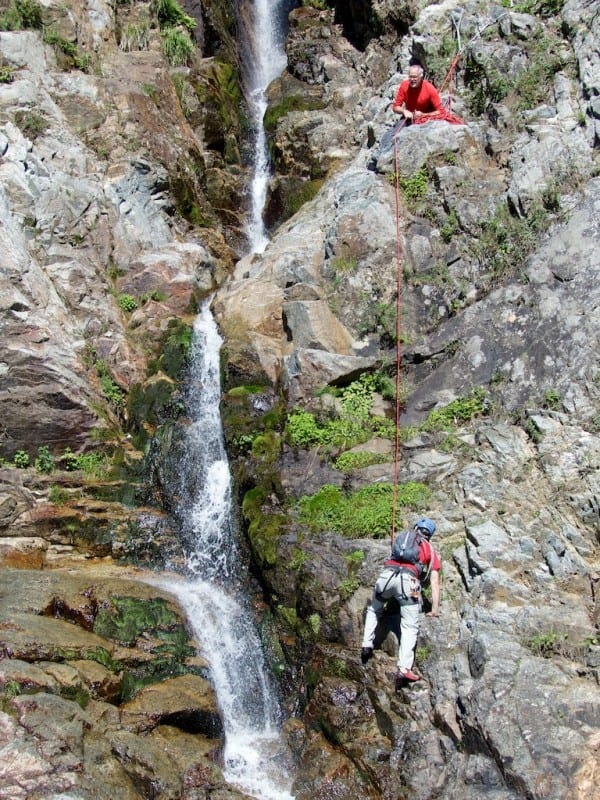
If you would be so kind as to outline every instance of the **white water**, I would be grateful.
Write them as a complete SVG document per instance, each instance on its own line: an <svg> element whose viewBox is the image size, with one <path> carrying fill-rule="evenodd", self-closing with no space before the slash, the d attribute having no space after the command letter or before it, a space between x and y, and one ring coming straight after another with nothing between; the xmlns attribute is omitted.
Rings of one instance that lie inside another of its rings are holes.
<svg viewBox="0 0 600 800"><path fill-rule="evenodd" d="M291 4L289 0L252 0L251 6L245 7L241 16L242 24L243 66L247 100L249 105L252 127L255 133L254 148L254 167L251 185L251 208L247 225L247 231L251 252L263 253L268 241L262 217L270 175L270 163L263 121L267 105L266 91L270 83L282 73L287 63L284 45L285 35L282 23Z"/></svg>
<svg viewBox="0 0 600 800"><path fill-rule="evenodd" d="M203 654L209 663L225 730L224 771L225 779L258 800L291 800L292 771L279 736L278 724L280 713L253 619L240 587L241 564L231 512L231 484L219 410L220 392L219 353L222 342L207 302L196 319L186 406L191 422L187 433L186 452L180 475L181 516L187 544L187 565L192 577L188 580L161 582L162 586L177 596L193 628Z"/></svg>

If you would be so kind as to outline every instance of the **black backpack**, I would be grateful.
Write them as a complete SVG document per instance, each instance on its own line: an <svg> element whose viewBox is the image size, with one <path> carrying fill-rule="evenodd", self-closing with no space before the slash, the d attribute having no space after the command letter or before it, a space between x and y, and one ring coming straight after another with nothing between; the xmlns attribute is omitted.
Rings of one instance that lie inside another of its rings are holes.
<svg viewBox="0 0 600 800"><path fill-rule="evenodd" d="M395 536L391 554L392 559L401 563L418 564L420 555L420 544L424 539L417 530L412 529L407 531L402 531Z"/></svg>

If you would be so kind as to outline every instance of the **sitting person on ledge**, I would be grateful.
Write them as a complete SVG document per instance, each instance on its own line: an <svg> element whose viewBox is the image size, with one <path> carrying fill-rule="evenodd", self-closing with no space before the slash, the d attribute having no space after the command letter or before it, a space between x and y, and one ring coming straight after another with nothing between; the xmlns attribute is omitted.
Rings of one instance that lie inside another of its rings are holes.
<svg viewBox="0 0 600 800"><path fill-rule="evenodd" d="M398 88L392 107L393 112L403 116L407 124L414 122L421 122L431 119L442 118L445 110L438 92L432 83L424 79L424 70L420 64L411 64L408 71L408 79L402 82Z"/></svg>

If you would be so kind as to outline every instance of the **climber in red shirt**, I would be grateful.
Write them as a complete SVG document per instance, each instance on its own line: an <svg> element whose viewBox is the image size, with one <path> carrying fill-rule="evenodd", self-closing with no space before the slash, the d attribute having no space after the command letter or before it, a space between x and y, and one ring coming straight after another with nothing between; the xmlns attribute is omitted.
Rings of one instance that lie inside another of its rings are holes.
<svg viewBox="0 0 600 800"><path fill-rule="evenodd" d="M425 121L428 117L438 118L444 110L440 96L433 84L424 79L424 71L422 66L418 64L412 64L408 71L408 79L402 82L398 88L392 108L393 112L404 116L407 125L414 121Z"/></svg>

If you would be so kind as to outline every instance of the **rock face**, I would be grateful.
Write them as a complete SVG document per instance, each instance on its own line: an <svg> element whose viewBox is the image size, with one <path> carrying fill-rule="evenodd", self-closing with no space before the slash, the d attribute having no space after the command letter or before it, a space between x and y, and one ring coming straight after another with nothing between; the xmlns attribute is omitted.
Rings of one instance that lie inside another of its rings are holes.
<svg viewBox="0 0 600 800"><path fill-rule="evenodd" d="M204 676L208 666L193 656L194 648L188 644L178 651L185 622L167 594L147 583L153 577L140 570L134 578L107 564L77 575L59 570L49 572L2 569L0 650L2 654L0 675L3 697L0 719L0 747L2 751L2 796L16 798L67 793L71 796L140 798L154 792L163 797L201 796L208 785L230 798L244 796L227 788L217 766L221 745L222 729L213 690Z"/></svg>
<svg viewBox="0 0 600 800"><path fill-rule="evenodd" d="M4 462L0 471L0 797L242 798L220 773L223 730L207 667L186 635L183 614L147 571L114 562L182 563L177 524L161 506L164 484L176 473L184 426L180 386L198 301L210 295L223 338L224 419L265 645L287 698L283 734L297 764L293 793L296 800L341 799L587 800L596 794L600 775L599 702L600 389L599 338L598 18L593 2L527 3L517 10L487 3L357 2L293 9L287 38L288 70L271 86L266 125L275 169L264 214L273 238L263 254L245 254L243 225L248 144L238 80L233 8L225 3L190 3L198 49L186 64L168 65L153 6L44 3L41 21L0 31L0 439ZM405 526L424 513L436 519L443 570L442 616L424 617L415 661L424 680L410 689L394 686L397 619L389 608L372 661L362 666L359 656L364 610L388 547L389 517L378 516L396 479L403 492L396 522ZM434 122L405 129L392 142L390 101L413 55L440 87L459 46L462 52L453 84L443 87L465 125ZM401 396L399 459L394 464L394 393ZM342 518L344 501L361 500Z"/></svg>

